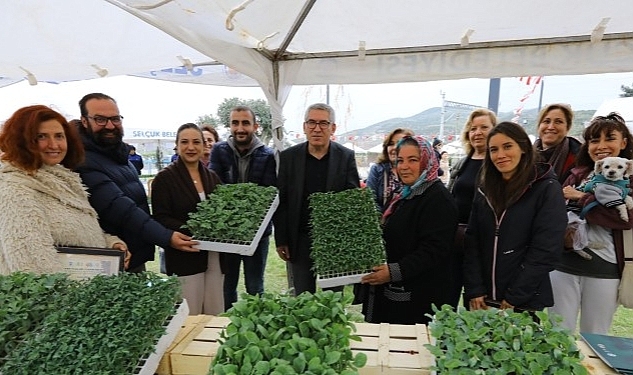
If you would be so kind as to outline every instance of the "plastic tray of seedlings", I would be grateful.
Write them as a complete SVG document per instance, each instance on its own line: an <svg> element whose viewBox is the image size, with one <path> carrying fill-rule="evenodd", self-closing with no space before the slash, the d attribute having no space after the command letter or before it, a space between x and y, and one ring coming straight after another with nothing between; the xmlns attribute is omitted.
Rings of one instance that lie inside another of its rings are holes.
<svg viewBox="0 0 633 375"><path fill-rule="evenodd" d="M260 224L258 229L255 235L251 241L228 240L210 239L206 239L202 240L198 239L199 243L200 244L194 247L201 250L234 253L247 256L252 256L256 250L259 243L275 211L279 204L279 198L276 194L264 217Z"/></svg>
<svg viewBox="0 0 633 375"><path fill-rule="evenodd" d="M160 337L155 347L155 351L139 361L134 374L143 375L154 375L159 365L160 361L170 344L173 342L186 319L189 314L189 309L186 300L183 300L178 307L176 313L168 318L165 323L166 327L166 331L164 335Z"/></svg>
<svg viewBox="0 0 633 375"><path fill-rule="evenodd" d="M322 274L317 274L316 282L318 287L323 288L328 288L345 285L360 283L362 277L372 272L371 270L354 271L342 272L338 273L332 272L321 275Z"/></svg>

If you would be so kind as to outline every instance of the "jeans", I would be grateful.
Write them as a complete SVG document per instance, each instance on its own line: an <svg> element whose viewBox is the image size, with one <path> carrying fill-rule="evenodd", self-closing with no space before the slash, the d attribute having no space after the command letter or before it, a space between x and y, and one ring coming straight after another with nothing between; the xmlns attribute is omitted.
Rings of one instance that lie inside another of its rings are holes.
<svg viewBox="0 0 633 375"><path fill-rule="evenodd" d="M269 236L264 236L260 241L255 252L252 256L244 256L237 254L225 254L225 267L226 271L224 279L224 295L225 311L231 308L233 303L237 301L237 290L240 274L240 266L243 260L244 266L244 275L246 292L251 295L262 294L264 291L264 274L267 260L269 245Z"/></svg>

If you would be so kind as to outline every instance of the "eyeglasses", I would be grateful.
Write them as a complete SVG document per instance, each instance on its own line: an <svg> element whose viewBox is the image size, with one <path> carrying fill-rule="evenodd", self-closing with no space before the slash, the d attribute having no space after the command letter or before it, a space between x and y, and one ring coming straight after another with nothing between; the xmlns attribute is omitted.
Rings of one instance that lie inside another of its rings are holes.
<svg viewBox="0 0 633 375"><path fill-rule="evenodd" d="M327 129L331 122L325 120L321 121L309 120L303 123L311 130L315 129L317 125L318 125L320 129L324 130Z"/></svg>
<svg viewBox="0 0 633 375"><path fill-rule="evenodd" d="M124 117L119 115L117 116L112 116L110 117L102 116L96 115L98 116L85 116L90 119L91 119L99 126L106 126L109 120L113 125L117 126L121 125L123 118Z"/></svg>

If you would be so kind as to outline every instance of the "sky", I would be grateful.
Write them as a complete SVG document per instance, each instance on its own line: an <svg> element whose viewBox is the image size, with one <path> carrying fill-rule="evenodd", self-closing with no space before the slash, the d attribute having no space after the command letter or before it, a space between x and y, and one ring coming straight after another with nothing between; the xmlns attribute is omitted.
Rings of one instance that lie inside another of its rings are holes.
<svg viewBox="0 0 633 375"><path fill-rule="evenodd" d="M0 123L20 107L33 104L43 104L51 106L69 118L79 118L78 101L83 95L92 92L103 92L116 99L121 113L124 117L124 128L151 129L174 131L183 123L196 121L199 116L216 113L217 108L224 98L237 97L245 99L266 99L259 87L243 88L177 83L125 76L120 76L57 84L41 83L30 87L26 81L0 88ZM330 86L330 103L337 112L337 134L365 127L395 117L409 117L430 108L441 106L443 92L445 100L487 107L489 79L467 79L462 80L414 83ZM568 103L576 110L595 110L606 100L617 98L621 92L620 85L633 85L633 73L623 73L543 77L543 104L558 102ZM290 134L300 132L305 108L312 103L326 101L326 86L294 86L284 108L285 128ZM526 109L539 107L540 85L529 95L531 88L518 78L502 78L501 84L499 112L513 111L522 105Z"/></svg>

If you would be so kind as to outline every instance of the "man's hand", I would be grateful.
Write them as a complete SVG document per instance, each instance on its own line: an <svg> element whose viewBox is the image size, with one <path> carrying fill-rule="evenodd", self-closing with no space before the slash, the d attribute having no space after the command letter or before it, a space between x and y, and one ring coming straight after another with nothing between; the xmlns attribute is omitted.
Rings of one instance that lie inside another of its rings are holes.
<svg viewBox="0 0 633 375"><path fill-rule="evenodd" d="M379 285L387 283L391 280L389 268L386 264L382 264L373 268L371 273L362 277L361 282L362 284Z"/></svg>
<svg viewBox="0 0 633 375"><path fill-rule="evenodd" d="M514 306L510 304L504 299L501 304L500 307L500 309L514 309Z"/></svg>
<svg viewBox="0 0 633 375"><path fill-rule="evenodd" d="M480 296L482 297L471 298L469 302L470 310L486 310L489 308L488 307L484 300L486 296Z"/></svg>
<svg viewBox="0 0 633 375"><path fill-rule="evenodd" d="M170 245L172 248L187 252L198 252L201 250L193 248L193 246L198 244L198 241L192 240L191 237L179 232L174 231L171 237L170 241Z"/></svg>
<svg viewBox="0 0 633 375"><path fill-rule="evenodd" d="M290 261L290 255L289 248L286 244L285 246L277 246L277 252L280 258L285 261Z"/></svg>

